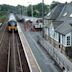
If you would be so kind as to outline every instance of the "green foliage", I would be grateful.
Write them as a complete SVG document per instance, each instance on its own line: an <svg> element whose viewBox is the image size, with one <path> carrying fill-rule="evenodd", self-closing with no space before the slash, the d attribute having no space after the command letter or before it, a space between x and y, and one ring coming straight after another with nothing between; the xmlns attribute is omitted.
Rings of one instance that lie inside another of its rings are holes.
<svg viewBox="0 0 72 72"><path fill-rule="evenodd" d="M33 16L38 17L42 17L42 3L40 3L36 5L33 5ZM48 14L46 13L50 12L48 11L51 10L60 2L53 1L51 5L49 6L50 5L45 5L44 3L44 16ZM27 11L29 17L30 15L31 17L31 6L30 4L27 8L28 12Z"/></svg>
<svg viewBox="0 0 72 72"><path fill-rule="evenodd" d="M30 16L31 16L31 6L30 4L27 8L27 15Z"/></svg>
<svg viewBox="0 0 72 72"><path fill-rule="evenodd" d="M1 16L0 17L0 22L4 23L7 19L7 16L5 15Z"/></svg>
<svg viewBox="0 0 72 72"><path fill-rule="evenodd" d="M40 3L36 5L33 5L33 15L36 17L42 17L42 3ZM45 16L48 12L49 11L48 6L50 5L45 5L44 3L44 14ZM30 11L29 13L31 13Z"/></svg>
<svg viewBox="0 0 72 72"><path fill-rule="evenodd" d="M32 14L31 8L32 6L30 5L27 7L21 5L15 6L14 6L3 4L4 5L0 5L0 17L4 15L8 15L10 13L20 14L24 15L31 16ZM42 3L40 3L36 5L33 5L33 14L34 17L42 17ZM44 3L44 15L45 15L49 12L49 8L52 9L56 6L58 2L53 1L51 5L49 6L50 5L45 5Z"/></svg>

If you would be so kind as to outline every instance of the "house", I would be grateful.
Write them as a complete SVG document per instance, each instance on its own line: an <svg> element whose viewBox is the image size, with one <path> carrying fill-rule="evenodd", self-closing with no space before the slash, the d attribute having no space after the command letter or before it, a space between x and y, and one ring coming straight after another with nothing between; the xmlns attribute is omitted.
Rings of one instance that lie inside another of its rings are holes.
<svg viewBox="0 0 72 72"><path fill-rule="evenodd" d="M48 27L44 28L44 30L45 38L55 47L60 49L62 53L64 53L65 55L65 52L68 56L72 56L72 2L70 3L66 3L68 2L64 3L59 3L55 6L56 7L52 9L47 15L48 16L45 16L44 20L44 24Z"/></svg>

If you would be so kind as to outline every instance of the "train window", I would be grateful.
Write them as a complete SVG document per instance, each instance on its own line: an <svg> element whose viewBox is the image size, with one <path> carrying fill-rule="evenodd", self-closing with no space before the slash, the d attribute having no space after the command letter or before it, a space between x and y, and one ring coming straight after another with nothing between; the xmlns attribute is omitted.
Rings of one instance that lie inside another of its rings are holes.
<svg viewBox="0 0 72 72"><path fill-rule="evenodd" d="M14 25L12 26L16 26L16 21L9 21L8 24L9 26Z"/></svg>

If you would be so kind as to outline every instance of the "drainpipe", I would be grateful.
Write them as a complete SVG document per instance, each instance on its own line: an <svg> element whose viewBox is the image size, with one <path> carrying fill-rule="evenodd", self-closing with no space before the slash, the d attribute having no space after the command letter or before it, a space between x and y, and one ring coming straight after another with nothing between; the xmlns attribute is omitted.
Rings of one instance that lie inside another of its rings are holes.
<svg viewBox="0 0 72 72"><path fill-rule="evenodd" d="M72 47L72 29L71 31L71 49Z"/></svg>

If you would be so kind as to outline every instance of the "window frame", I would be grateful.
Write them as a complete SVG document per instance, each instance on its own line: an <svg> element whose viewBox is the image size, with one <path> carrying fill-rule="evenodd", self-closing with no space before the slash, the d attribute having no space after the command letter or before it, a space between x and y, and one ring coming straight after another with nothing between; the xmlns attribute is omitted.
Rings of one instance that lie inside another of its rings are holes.
<svg viewBox="0 0 72 72"><path fill-rule="evenodd" d="M72 13L71 13L69 17L72 17Z"/></svg>
<svg viewBox="0 0 72 72"><path fill-rule="evenodd" d="M63 16L67 16L67 12L66 11L63 15Z"/></svg>
<svg viewBox="0 0 72 72"><path fill-rule="evenodd" d="M70 46L70 36L67 36L67 41L66 45L69 46Z"/></svg>
<svg viewBox="0 0 72 72"><path fill-rule="evenodd" d="M51 15L51 12L50 12L46 15L49 16Z"/></svg>

